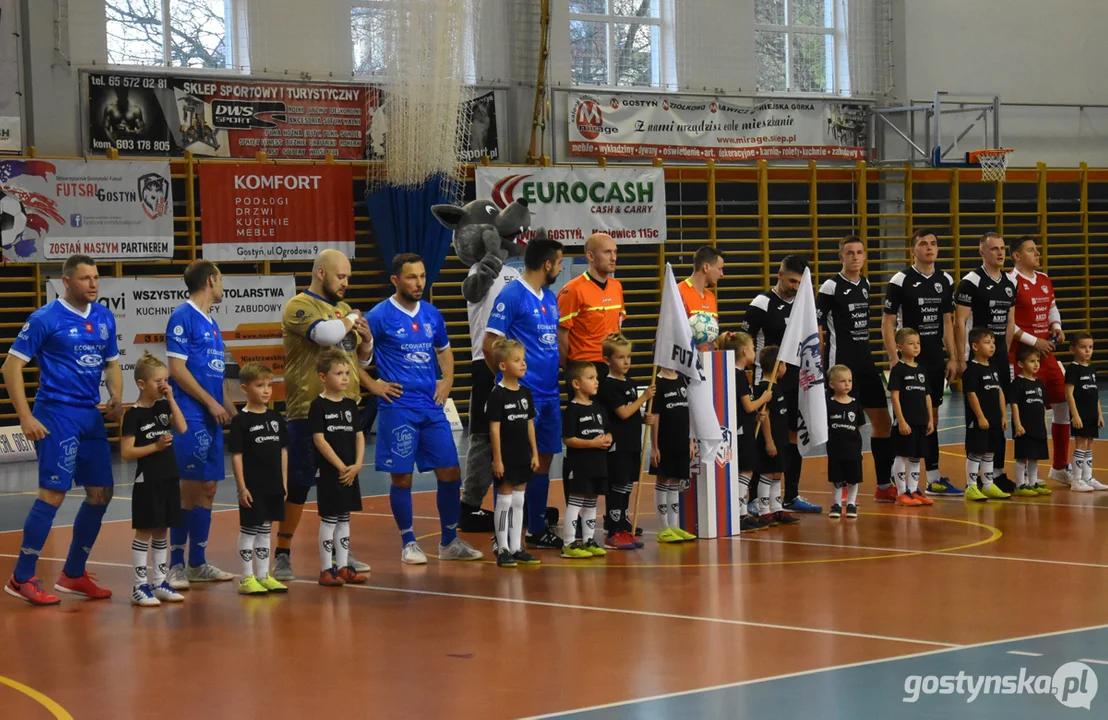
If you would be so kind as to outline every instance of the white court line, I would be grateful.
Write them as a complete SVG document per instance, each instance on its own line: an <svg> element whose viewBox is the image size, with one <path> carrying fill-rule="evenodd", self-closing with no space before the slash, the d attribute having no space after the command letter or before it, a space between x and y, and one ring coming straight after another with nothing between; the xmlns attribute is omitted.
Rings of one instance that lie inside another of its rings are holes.
<svg viewBox="0 0 1108 720"><path fill-rule="evenodd" d="M525 718L525 720L538 720L561 717L565 715L626 706L707 692L811 675L824 672L862 667L897 661L981 648L1007 643L1031 640L1108 628L1106 624L1005 639L977 643L945 649L925 651L880 659L837 665L749 680L741 681L629 700L564 710L559 712ZM1092 661L1107 664L1105 661Z"/></svg>
<svg viewBox="0 0 1108 720"><path fill-rule="evenodd" d="M1077 660L1080 662L1098 664L1108 665L1108 661L1095 659L1090 659L1086 658Z"/></svg>
<svg viewBox="0 0 1108 720"><path fill-rule="evenodd" d="M1042 657L1044 653L1038 653L1023 651L1019 651L1013 650L1006 653L1012 655L1035 657Z"/></svg>

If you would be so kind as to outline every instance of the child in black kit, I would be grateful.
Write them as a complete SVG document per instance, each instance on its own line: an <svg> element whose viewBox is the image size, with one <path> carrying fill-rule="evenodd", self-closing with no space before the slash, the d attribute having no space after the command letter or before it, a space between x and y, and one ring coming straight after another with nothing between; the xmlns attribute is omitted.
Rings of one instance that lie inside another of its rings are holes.
<svg viewBox="0 0 1108 720"><path fill-rule="evenodd" d="M605 548L631 550L643 547L643 543L633 535L628 510L633 484L638 481L642 470L642 436L643 420L642 409L655 394L655 386L650 386L640 395L635 381L627 377L631 362L631 341L619 333L613 333L602 342L602 351L610 373L602 380L597 399L607 412L614 441L608 458L609 472L609 485L606 499Z"/></svg>
<svg viewBox="0 0 1108 720"><path fill-rule="evenodd" d="M659 543L673 543L696 539L696 536L680 527L679 510L679 493L688 487L690 475L690 465L693 454L693 442L690 438L690 425L687 395L687 380L671 370L660 367L656 380L656 396L652 413L658 417L651 428L651 464L649 473L656 476L655 491L655 500L660 522L660 528L656 538Z"/></svg>
<svg viewBox="0 0 1108 720"><path fill-rule="evenodd" d="M1007 499L1011 496L994 483L994 457L992 449L1003 442L1004 433L1007 429L1006 401L998 370L989 362L995 352L995 338L992 332L985 328L975 328L968 334L972 360L968 363L962 379L962 389L965 397L966 415L965 445L968 474L966 491L964 497L968 501L984 501L988 499ZM981 486L974 482L974 463L978 463L976 477Z"/></svg>
<svg viewBox="0 0 1108 720"><path fill-rule="evenodd" d="M851 396L853 385L852 371L846 365L835 365L828 372L828 382L833 395L828 398L827 414L828 430L827 453L828 479L835 489L833 502L828 516L833 519L842 516L842 507L839 502L843 488L847 489L846 518L857 518L857 496L862 477L862 442L860 429L865 423L865 414L860 402Z"/></svg>
<svg viewBox="0 0 1108 720"><path fill-rule="evenodd" d="M1073 362L1065 368L1065 382L1067 401L1070 411L1071 433L1075 440L1073 455L1074 479L1070 486L1071 492L1087 492L1108 490L1108 486L1092 477L1093 442L1098 436L1099 429L1105 427L1099 399L1096 371L1090 364L1094 348L1094 340L1088 332L1080 331L1071 335L1070 340L1073 353Z"/></svg>
<svg viewBox="0 0 1108 720"><path fill-rule="evenodd" d="M358 476L363 461L365 440L360 428L358 407L354 400L343 395L350 381L351 369L346 357L337 351L325 351L319 358L317 369L325 391L310 404L309 419L316 450L316 462L319 472L317 487L317 506L320 517L319 546L321 565L319 584L332 587L366 582L367 577L349 566L350 528L350 512L363 509Z"/></svg>
<svg viewBox="0 0 1108 720"><path fill-rule="evenodd" d="M591 362L570 361L566 369L566 378L575 394L562 413L562 435L566 448L563 470L569 498L563 525L564 544L561 557L579 559L606 555L606 550L595 541L597 497L606 492L608 475L608 456L613 440L606 411L601 405L592 401L599 387L596 368ZM582 540L575 540L578 521L582 529Z"/></svg>
<svg viewBox="0 0 1108 720"><path fill-rule="evenodd" d="M1046 392L1043 382L1036 377L1040 367L1041 353L1034 346L1020 345L1016 353L1016 361L1019 372L1010 384L1008 400L1012 410L1012 436L1014 440L1015 478L1017 487L1012 494L1023 497L1034 497L1053 494L1051 490L1037 480L1038 461L1049 459L1047 439L1045 406Z"/></svg>
<svg viewBox="0 0 1108 720"><path fill-rule="evenodd" d="M903 328L896 332L895 340L901 359L890 370L888 383L893 411L893 446L895 453L893 468L893 477L898 493L896 503L901 506L914 507L933 505L933 501L919 492L920 460L926 453L928 436L934 432L930 392L926 374L916 361L920 351L920 337L918 332L911 328Z"/></svg>
<svg viewBox="0 0 1108 720"><path fill-rule="evenodd" d="M758 518L763 527L775 525L791 525L800 522L797 518L785 512L781 500L781 490L783 466L782 454L788 450L790 439L789 434L787 389L782 387L780 381L785 375L787 367L783 362L777 367L778 346L770 346L762 349L759 355L759 363L761 368L777 368L776 383L770 388L769 373L765 374L753 394L760 396L767 391L772 391L772 398L759 414L761 423L757 430L758 459L757 470L759 475L758 492Z"/></svg>

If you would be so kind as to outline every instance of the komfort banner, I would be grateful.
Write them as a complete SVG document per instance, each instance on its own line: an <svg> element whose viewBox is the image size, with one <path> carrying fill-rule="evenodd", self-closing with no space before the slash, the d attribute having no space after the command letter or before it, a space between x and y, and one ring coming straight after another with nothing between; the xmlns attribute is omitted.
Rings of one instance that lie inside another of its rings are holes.
<svg viewBox="0 0 1108 720"><path fill-rule="evenodd" d="M753 105L741 99L690 97L667 95L568 93L568 133L571 156L697 161L711 159L722 161L785 160L866 160L869 138L867 105L809 99L787 99L758 101Z"/></svg>
<svg viewBox="0 0 1108 720"><path fill-rule="evenodd" d="M223 335L228 355L226 360L241 366L248 362L263 362L274 370L276 382L274 400L284 399L283 371L284 367L281 315L284 304L297 293L293 275L255 276L223 275L223 300L212 308L211 316L218 324ZM136 362L146 350L165 361L165 336L167 320L175 308L188 300L188 292L181 281L168 282L163 278L104 278L100 280L98 301L110 310L116 319L121 365L125 379L123 401L131 404L138 398L138 390L131 379ZM47 284L47 301L53 300L65 291L61 279L50 279ZM107 392L102 383L102 399L107 400Z"/></svg>
<svg viewBox="0 0 1108 720"><path fill-rule="evenodd" d="M201 206L203 258L210 260L283 260L314 259L323 249L337 249L352 259L355 252L352 168L348 164L281 165L251 163L201 163L199 172Z"/></svg>
<svg viewBox="0 0 1108 720"><path fill-rule="evenodd" d="M168 161L103 161L12 159L0 161L0 241L5 261L12 262L46 262L63 260L73 254L85 254L99 260L130 260L172 258L174 244L170 169Z"/></svg>
<svg viewBox="0 0 1108 720"><path fill-rule="evenodd" d="M532 228L545 228L549 237L570 245L581 245L594 232L605 232L622 244L660 243L666 241L665 186L662 168L597 168L554 166L476 166L475 171L476 197L489 198L502 209L517 199L527 200L532 217ZM523 242L531 239L536 231L532 230L522 236Z"/></svg>

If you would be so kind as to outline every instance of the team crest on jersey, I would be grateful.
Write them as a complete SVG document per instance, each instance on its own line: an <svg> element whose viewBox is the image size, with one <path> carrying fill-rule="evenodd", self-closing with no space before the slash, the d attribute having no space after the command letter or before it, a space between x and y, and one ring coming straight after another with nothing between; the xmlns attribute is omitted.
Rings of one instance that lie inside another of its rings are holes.
<svg viewBox="0 0 1108 720"><path fill-rule="evenodd" d="M1049 290L1048 286L1044 284L1040 286L1040 289L1043 294L1048 294Z"/></svg>
<svg viewBox="0 0 1108 720"><path fill-rule="evenodd" d="M432 326L429 324L424 324L424 332L427 338L432 338L434 332Z"/></svg>
<svg viewBox="0 0 1108 720"><path fill-rule="evenodd" d="M520 405L523 410L527 410L529 405L529 404L526 398L521 398L520 403Z"/></svg>
<svg viewBox="0 0 1108 720"><path fill-rule="evenodd" d="M686 387L683 386L679 388L679 391L682 397L687 397L687 391Z"/></svg>
<svg viewBox="0 0 1108 720"><path fill-rule="evenodd" d="M269 423L271 430L273 433L277 433L279 430L279 425L278 421L274 420Z"/></svg>
<svg viewBox="0 0 1108 720"><path fill-rule="evenodd" d="M943 289L943 284L939 282L935 282L934 285L936 292L942 293Z"/></svg>
<svg viewBox="0 0 1108 720"><path fill-rule="evenodd" d="M925 382L925 375L921 372L918 376L918 380L921 384Z"/></svg>
<svg viewBox="0 0 1108 720"><path fill-rule="evenodd" d="M163 413L158 415L156 419L160 425L164 426L168 426L169 422L169 416Z"/></svg>
<svg viewBox="0 0 1108 720"><path fill-rule="evenodd" d="M108 327L105 323L100 323L99 328L100 336L101 340L107 340L109 336L109 332Z"/></svg>
<svg viewBox="0 0 1108 720"><path fill-rule="evenodd" d="M353 419L351 411L347 410L345 411L344 412L344 416L347 423L351 423Z"/></svg>
<svg viewBox="0 0 1108 720"><path fill-rule="evenodd" d="M85 328L86 332L90 333L93 332L93 325L90 323L85 323Z"/></svg>
<svg viewBox="0 0 1108 720"><path fill-rule="evenodd" d="M862 288L861 292L863 296L863 298L868 300L869 296L869 293L867 289L863 288Z"/></svg>
<svg viewBox="0 0 1108 720"><path fill-rule="evenodd" d="M1010 299L1013 295L1013 290L1011 286L1005 288L1005 292L1006 294Z"/></svg>

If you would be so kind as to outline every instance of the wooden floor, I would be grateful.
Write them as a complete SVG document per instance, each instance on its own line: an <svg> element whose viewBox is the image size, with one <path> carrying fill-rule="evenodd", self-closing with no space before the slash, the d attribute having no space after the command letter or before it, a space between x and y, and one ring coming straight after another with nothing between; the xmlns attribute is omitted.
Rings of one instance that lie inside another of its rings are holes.
<svg viewBox="0 0 1108 720"><path fill-rule="evenodd" d="M647 548L582 562L543 552L541 568L498 569L494 563L438 563L417 569L399 564L399 541L386 496L370 497L352 522L353 550L374 568L368 586L331 589L315 584L317 515L307 512L294 545L294 565L309 581L294 583L287 597L243 598L232 583L194 587L182 605L140 610L130 605L129 521L106 522L88 568L117 594L111 602L65 599L59 608L32 608L8 598L0 599L0 718L267 718L503 718L544 715L913 654L1107 624L1108 493L1077 495L1063 488L1049 498L975 504L941 497L931 509L905 509L872 503L872 479L866 479L860 517L853 521L803 515L800 525L724 540L661 547L652 540L653 517L647 520ZM217 507L208 556L227 570L237 571L237 512ZM416 530L428 552L438 545L434 493L416 494ZM52 583L68 548L70 528L56 526L44 551L38 574ZM814 502L829 504L824 458L806 460L803 492ZM0 535L0 555L8 568L19 550L20 532L10 524ZM960 447L946 446L943 471L962 484ZM901 680L893 678L887 690L890 711L904 717ZM664 717L625 705L614 717ZM1095 465L1108 468L1108 448L1098 443ZM468 538L487 551L487 536ZM556 482L550 497L562 497Z"/></svg>

